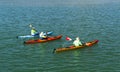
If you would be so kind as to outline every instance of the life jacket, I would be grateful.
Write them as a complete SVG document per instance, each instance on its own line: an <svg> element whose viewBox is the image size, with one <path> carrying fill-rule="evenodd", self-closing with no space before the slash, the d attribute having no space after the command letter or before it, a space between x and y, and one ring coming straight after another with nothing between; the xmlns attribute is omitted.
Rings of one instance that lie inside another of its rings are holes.
<svg viewBox="0 0 120 72"><path fill-rule="evenodd" d="M38 32L36 30L32 29L31 31L31 35L34 35Z"/></svg>

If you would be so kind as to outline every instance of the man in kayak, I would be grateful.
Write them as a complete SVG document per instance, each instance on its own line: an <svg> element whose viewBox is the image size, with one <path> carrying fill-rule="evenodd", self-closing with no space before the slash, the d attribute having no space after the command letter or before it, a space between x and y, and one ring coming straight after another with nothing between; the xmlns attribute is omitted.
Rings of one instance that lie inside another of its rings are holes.
<svg viewBox="0 0 120 72"><path fill-rule="evenodd" d="M31 29L31 35L35 36L36 35L38 34L37 30L35 28L35 26L34 28L31 24L29 25Z"/></svg>
<svg viewBox="0 0 120 72"><path fill-rule="evenodd" d="M75 39L73 43L75 45L73 46L77 46L75 47L82 45L81 41L80 41L79 37L76 37L76 41Z"/></svg>
<svg viewBox="0 0 120 72"><path fill-rule="evenodd" d="M42 31L39 35L40 39L47 39L47 34L46 34L43 32Z"/></svg>
<svg viewBox="0 0 120 72"><path fill-rule="evenodd" d="M35 36L36 35L38 34L37 30L33 27L31 30L31 35Z"/></svg>

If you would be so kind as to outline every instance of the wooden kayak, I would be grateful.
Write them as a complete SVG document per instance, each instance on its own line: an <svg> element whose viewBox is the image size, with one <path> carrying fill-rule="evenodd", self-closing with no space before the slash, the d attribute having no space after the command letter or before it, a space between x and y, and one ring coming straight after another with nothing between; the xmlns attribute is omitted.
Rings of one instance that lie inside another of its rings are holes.
<svg viewBox="0 0 120 72"><path fill-rule="evenodd" d="M24 44L33 44L38 43L42 43L55 40L59 39L63 36L61 35L57 35L59 36L51 36L46 39L42 39L30 40L24 42Z"/></svg>
<svg viewBox="0 0 120 72"><path fill-rule="evenodd" d="M62 48L58 48L54 49L54 51L52 52L56 53L66 51L72 50L79 49L92 46L97 43L98 43L98 40L94 40L92 41L84 43L82 46L79 46L75 47L74 45L67 47Z"/></svg>

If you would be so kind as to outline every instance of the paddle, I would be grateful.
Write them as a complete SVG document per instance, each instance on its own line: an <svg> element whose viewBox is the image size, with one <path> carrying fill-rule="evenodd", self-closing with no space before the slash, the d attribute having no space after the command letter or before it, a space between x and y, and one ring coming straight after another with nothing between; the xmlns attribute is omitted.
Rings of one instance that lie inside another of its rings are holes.
<svg viewBox="0 0 120 72"><path fill-rule="evenodd" d="M38 32L35 28L35 26L34 28L32 24L29 24L29 27L34 29Z"/></svg>
<svg viewBox="0 0 120 72"><path fill-rule="evenodd" d="M68 41L72 41L72 39L70 37L66 36L66 40Z"/></svg>
<svg viewBox="0 0 120 72"><path fill-rule="evenodd" d="M30 29L31 28L35 28L31 25L33 24L29 24Z"/></svg>
<svg viewBox="0 0 120 72"><path fill-rule="evenodd" d="M65 39L68 41L72 41L73 40L69 37L67 35ZM65 44L63 43L62 47L65 47Z"/></svg>

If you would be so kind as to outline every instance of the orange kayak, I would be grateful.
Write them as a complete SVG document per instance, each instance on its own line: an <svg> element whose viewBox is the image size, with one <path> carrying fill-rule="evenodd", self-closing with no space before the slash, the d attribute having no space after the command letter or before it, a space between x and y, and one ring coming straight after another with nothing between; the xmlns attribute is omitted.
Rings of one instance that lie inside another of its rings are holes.
<svg viewBox="0 0 120 72"><path fill-rule="evenodd" d="M83 46L78 46L76 47L72 45L72 46L61 48L54 49L54 51L52 52L56 53L66 51L72 50L79 49L92 46L97 43L98 43L98 40L92 40L94 41L87 42L82 45Z"/></svg>
<svg viewBox="0 0 120 72"><path fill-rule="evenodd" d="M55 40L59 39L63 36L61 35L57 35L59 36L53 36L46 38L48 39L43 39L42 41L42 39L30 40L23 42L26 44L33 44L38 43L42 43Z"/></svg>

